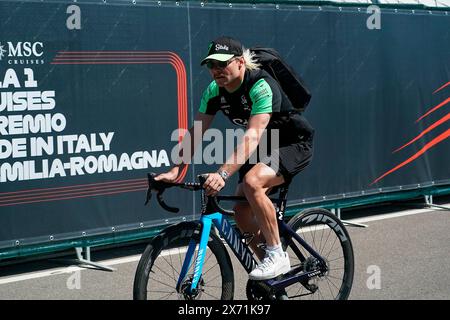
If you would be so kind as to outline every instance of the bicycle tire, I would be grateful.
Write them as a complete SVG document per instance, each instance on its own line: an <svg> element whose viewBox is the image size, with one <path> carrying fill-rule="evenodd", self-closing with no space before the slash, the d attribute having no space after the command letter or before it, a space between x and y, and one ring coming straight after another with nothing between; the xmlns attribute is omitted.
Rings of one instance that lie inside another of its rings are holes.
<svg viewBox="0 0 450 320"><path fill-rule="evenodd" d="M230 257L225 247L220 239L212 231L210 234L203 272L199 286L199 294L195 297L190 297L176 291L176 285L186 251L179 248L187 248L190 240L195 239L199 243L201 224L196 222L184 222L168 227L152 240L143 253L136 270L133 289L133 298L136 300L149 300L156 299L156 294L149 296L149 289L155 289L159 286L163 288L163 295L160 299L169 300L174 298L179 299L190 299L188 298L214 300L212 299L232 300L234 295L234 275ZM220 276L221 280L215 290L221 292L212 294L210 292L206 293L206 288L211 278L206 279L207 272L212 272L214 279ZM192 263L185 281L188 281L189 277L193 272L193 267L194 263ZM150 277L151 273L157 273L159 277ZM166 292L171 286L173 291ZM179 257L172 257L175 253ZM220 270L212 270L218 267ZM170 268L165 269L168 264ZM164 257L169 255L169 259ZM170 283L165 283L166 279Z"/></svg>
<svg viewBox="0 0 450 320"><path fill-rule="evenodd" d="M291 297L330 300L343 300L347 299L350 293L353 281L354 271L354 256L352 244L348 233L341 221L333 214L327 210L322 208L311 208L303 211L294 216L287 224L296 232L317 252L326 259L329 270L324 276L317 276L309 280L308 284L313 283L317 288L314 293L306 288L303 284L297 283L293 286L286 288L288 298L293 299ZM313 260L310 254L294 240L291 244L287 245L287 240L282 236L283 247L289 254L291 262L291 267L303 263L305 269L307 268L308 262ZM297 246L305 257L307 261L301 262L292 249L294 244ZM342 257L331 256L337 239L340 245L335 247L338 249L334 254L342 254ZM335 235L335 239L331 246L327 245L328 240L333 233ZM341 279L335 275L342 273ZM329 298L325 298L327 293L330 293ZM320 231L320 235L315 233Z"/></svg>

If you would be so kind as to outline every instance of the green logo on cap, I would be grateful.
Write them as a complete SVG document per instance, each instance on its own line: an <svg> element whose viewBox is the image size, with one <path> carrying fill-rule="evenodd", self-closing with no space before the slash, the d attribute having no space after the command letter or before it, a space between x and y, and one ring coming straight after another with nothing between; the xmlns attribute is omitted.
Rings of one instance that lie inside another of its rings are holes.
<svg viewBox="0 0 450 320"><path fill-rule="evenodd" d="M209 54L214 43L212 41L209 45L208 50L208 54Z"/></svg>

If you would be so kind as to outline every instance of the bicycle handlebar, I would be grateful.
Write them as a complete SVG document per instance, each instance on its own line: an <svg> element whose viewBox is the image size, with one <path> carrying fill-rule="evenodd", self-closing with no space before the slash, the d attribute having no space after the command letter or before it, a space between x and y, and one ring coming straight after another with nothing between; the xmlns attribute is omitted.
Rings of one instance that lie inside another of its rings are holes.
<svg viewBox="0 0 450 320"><path fill-rule="evenodd" d="M179 212L179 208L168 206L164 201L162 195L166 189L173 187L178 187L189 190L193 191L204 190L203 186L208 176L207 174L199 175L197 177L200 182L198 183L189 182L187 183L176 183L160 181L154 180L157 174L153 173L148 173L148 187L145 205L147 205L150 200L152 195L152 191L156 191L157 200L161 207L170 212L177 213ZM223 208L219 205L218 200L216 196L208 196L208 198L214 210L218 211L226 215L233 215L236 213L234 211Z"/></svg>

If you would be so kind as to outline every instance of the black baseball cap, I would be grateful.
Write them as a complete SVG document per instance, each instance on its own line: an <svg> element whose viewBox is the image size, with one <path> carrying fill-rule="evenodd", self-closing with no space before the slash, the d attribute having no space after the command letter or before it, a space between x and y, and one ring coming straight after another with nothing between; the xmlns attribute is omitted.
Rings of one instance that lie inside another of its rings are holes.
<svg viewBox="0 0 450 320"><path fill-rule="evenodd" d="M242 56L243 52L242 44L237 40L230 37L223 36L216 39L209 44L207 56L202 60L201 65L203 65L209 60L227 61L235 56Z"/></svg>

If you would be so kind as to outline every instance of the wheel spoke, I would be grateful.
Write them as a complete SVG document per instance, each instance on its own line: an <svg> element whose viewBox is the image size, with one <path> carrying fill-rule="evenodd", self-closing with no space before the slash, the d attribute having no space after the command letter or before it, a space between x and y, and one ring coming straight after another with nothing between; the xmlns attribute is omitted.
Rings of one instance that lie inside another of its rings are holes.
<svg viewBox="0 0 450 320"><path fill-rule="evenodd" d="M325 298L322 293L319 287L317 291L319 293L317 294L323 298L320 300L325 300Z"/></svg>
<svg viewBox="0 0 450 320"><path fill-rule="evenodd" d="M170 265L172 268L172 272L174 280L175 279L177 278L175 274L176 271L174 267L173 269L172 255L171 254L169 255L171 264ZM177 272L178 276L179 276L179 275Z"/></svg>
<svg viewBox="0 0 450 320"><path fill-rule="evenodd" d="M336 237L331 248L329 252L325 257L327 260L329 256L333 250L335 244L338 238Z"/></svg>
<svg viewBox="0 0 450 320"><path fill-rule="evenodd" d="M213 281L222 275L220 273L213 278L208 280L208 282L212 282Z"/></svg>
<svg viewBox="0 0 450 320"><path fill-rule="evenodd" d="M321 235L320 244L319 245L318 250L319 254L321 252L323 237L324 233L322 230Z"/></svg>
<svg viewBox="0 0 450 320"><path fill-rule="evenodd" d="M203 277L205 275L211 270L218 266L218 264L213 264L210 268L203 273ZM206 263L205 264L206 266Z"/></svg>
<svg viewBox="0 0 450 320"><path fill-rule="evenodd" d="M173 281L177 281L177 280L164 271L156 265L153 266L155 267L165 275L169 278L175 280Z"/></svg>
<svg viewBox="0 0 450 320"><path fill-rule="evenodd" d="M177 292L173 292L173 293L168 294L164 296L157 300L165 300L170 296L176 293Z"/></svg>
<svg viewBox="0 0 450 320"><path fill-rule="evenodd" d="M328 242L330 236L333 232L333 231L330 227L328 230L328 235L326 240L324 244L324 246L319 253L323 252L321 251L326 249L325 248L325 247Z"/></svg>
<svg viewBox="0 0 450 320"><path fill-rule="evenodd" d="M331 262L341 259L345 259L345 257L344 256L340 256L340 257L334 259L328 260L326 261Z"/></svg>
<svg viewBox="0 0 450 320"><path fill-rule="evenodd" d="M328 281L326 281L328 288L332 297L334 297L334 294L330 286Z"/></svg>
<svg viewBox="0 0 450 320"><path fill-rule="evenodd" d="M217 297L210 294L204 291L203 292L203 293L215 299L220 299L220 297Z"/></svg>
<svg viewBox="0 0 450 320"><path fill-rule="evenodd" d="M159 283L165 286L169 287L173 289L173 286L168 285L168 284L161 281L153 278L149 278L149 279Z"/></svg>
<svg viewBox="0 0 450 320"><path fill-rule="evenodd" d="M179 274L175 268L173 267L172 263L173 262L169 263L168 262L164 256L160 256L166 263L167 264L169 265L172 270L173 275L173 279L175 279L178 277L175 275L175 271L176 272L178 276ZM171 256L170 254L169 257ZM165 274L167 274L166 272ZM171 261L171 258L170 259Z"/></svg>
<svg viewBox="0 0 450 320"><path fill-rule="evenodd" d="M335 282L331 281L328 277L326 278L327 282L331 283L339 292L340 289L333 283Z"/></svg>
<svg viewBox="0 0 450 320"><path fill-rule="evenodd" d="M331 278L339 280L343 280L343 278L339 278L334 276L328 275L324 277L329 278Z"/></svg>

